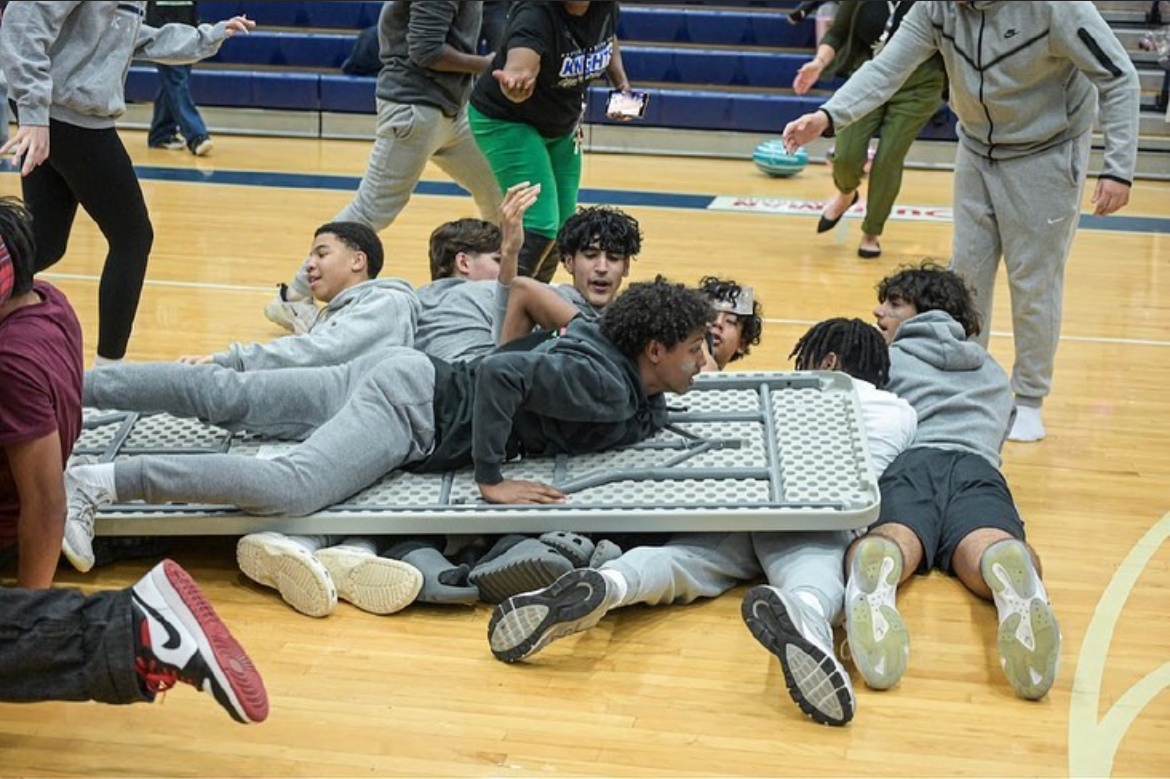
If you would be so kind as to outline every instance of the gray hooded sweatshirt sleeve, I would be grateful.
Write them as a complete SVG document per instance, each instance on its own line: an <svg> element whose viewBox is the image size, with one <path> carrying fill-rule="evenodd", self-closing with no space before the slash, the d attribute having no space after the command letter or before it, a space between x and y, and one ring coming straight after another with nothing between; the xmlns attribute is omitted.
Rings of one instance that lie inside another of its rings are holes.
<svg viewBox="0 0 1170 779"><path fill-rule="evenodd" d="M103 0L72 1L46 0L35 2L16 0L8 4L0 31L0 57L11 98L17 105L22 126L47 126L50 118L89 129L109 128L125 111L124 84L132 57L173 64L189 63L214 55L226 37L226 23L193 27L177 23L154 28L142 24L146 3Z"/></svg>
<svg viewBox="0 0 1170 779"><path fill-rule="evenodd" d="M963 328L947 312L929 311L908 319L901 324L890 347L890 380L885 389L908 401L919 417L913 445L974 453L998 468L1001 462L1000 451L1006 436L1013 406L1013 398L1007 375L995 360L976 342L967 340Z"/></svg>
<svg viewBox="0 0 1170 779"><path fill-rule="evenodd" d="M1042 151L1090 132L1099 105L1099 120L1105 139L1105 162L1101 176L1130 184L1136 163L1140 89L1137 73L1125 49L1091 2L1005 2L999 0L961 5L951 2L917 2L904 18L898 32L874 59L860 67L823 107L836 130L846 127L888 101L918 66L937 51L943 54L949 81L950 105L959 118L960 141L975 154L988 159L1010 159Z"/></svg>
<svg viewBox="0 0 1170 779"><path fill-rule="evenodd" d="M361 283L338 294L321 312L311 328L305 334L284 336L268 343L233 343L228 349L213 356L215 364L238 371L252 371L302 367L315 367L344 364L359 356L390 346L412 347L420 310L419 301L411 285L401 279L376 279Z"/></svg>

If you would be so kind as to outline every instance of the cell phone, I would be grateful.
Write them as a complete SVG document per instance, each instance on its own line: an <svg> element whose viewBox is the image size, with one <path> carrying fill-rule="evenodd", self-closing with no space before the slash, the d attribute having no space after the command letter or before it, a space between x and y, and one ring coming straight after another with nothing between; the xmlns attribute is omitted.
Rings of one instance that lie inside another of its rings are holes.
<svg viewBox="0 0 1170 779"><path fill-rule="evenodd" d="M634 91L625 93L612 89L607 100L606 111L607 116L614 118L627 119L644 118L650 95L646 92Z"/></svg>

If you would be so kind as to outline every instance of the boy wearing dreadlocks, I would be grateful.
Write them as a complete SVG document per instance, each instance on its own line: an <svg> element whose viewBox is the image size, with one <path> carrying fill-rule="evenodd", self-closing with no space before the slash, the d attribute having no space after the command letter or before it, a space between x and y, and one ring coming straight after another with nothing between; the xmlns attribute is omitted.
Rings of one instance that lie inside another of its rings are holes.
<svg viewBox="0 0 1170 779"><path fill-rule="evenodd" d="M503 662L517 662L532 655L556 639L595 626L610 609L633 604L688 603L702 597L717 597L739 583L766 576L770 586L753 588L743 602L744 619L755 637L780 658L793 700L817 722L843 726L854 716L855 700L849 678L833 653L831 623L841 612L844 597L843 560L853 534L834 532L708 533L677 534L663 547L638 547L596 569L583 568L569 572L544 589L512 597L496 608L488 628L492 653ZM861 320L833 319L815 326L794 349L797 369L833 369L855 376L875 473L880 473L914 437L915 414L907 403L877 387L885 383L889 365L886 347L878 331Z"/></svg>
<svg viewBox="0 0 1170 779"><path fill-rule="evenodd" d="M66 503L62 473L81 429L82 333L75 313L63 294L46 282L32 280L36 253L30 213L16 199L0 197L0 558L7 558L14 549L19 556L17 586L25 588L46 588L51 585L60 554L66 515Z"/></svg>
<svg viewBox="0 0 1170 779"><path fill-rule="evenodd" d="M896 587L914 573L925 574L935 567L960 579L967 588L985 600L994 600L999 618L998 651L1003 670L1016 694L1031 701L1043 698L1055 680L1061 636L1040 575L1038 559L1025 541L1024 526L1000 469L1000 451L1010 426L1013 398L1006 373L974 339L980 333L980 320L969 286L952 271L928 262L903 269L880 282L874 317L890 345L890 389L908 401L918 414L918 429L912 446L896 458L880 479L881 509L877 522L849 551L846 627L856 665L871 688L886 689L897 683L906 668L909 651L908 633L895 605Z"/></svg>

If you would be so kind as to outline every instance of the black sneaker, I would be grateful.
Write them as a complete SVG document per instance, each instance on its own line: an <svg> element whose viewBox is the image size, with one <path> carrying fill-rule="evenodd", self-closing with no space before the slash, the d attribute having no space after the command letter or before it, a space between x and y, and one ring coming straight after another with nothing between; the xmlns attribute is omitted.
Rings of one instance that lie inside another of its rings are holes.
<svg viewBox="0 0 1170 779"><path fill-rule="evenodd" d="M260 722L267 718L269 707L265 688L260 675L243 649L220 619L194 580L174 561L165 559L131 588L135 618L135 670L150 693L165 692L181 681L211 693L235 720L242 723Z"/></svg>
<svg viewBox="0 0 1170 779"><path fill-rule="evenodd" d="M501 661L511 663L523 660L559 638L589 629L598 623L609 609L608 583L602 573L588 568L569 571L546 588L513 596L495 608L488 627L489 642L494 656Z"/></svg>

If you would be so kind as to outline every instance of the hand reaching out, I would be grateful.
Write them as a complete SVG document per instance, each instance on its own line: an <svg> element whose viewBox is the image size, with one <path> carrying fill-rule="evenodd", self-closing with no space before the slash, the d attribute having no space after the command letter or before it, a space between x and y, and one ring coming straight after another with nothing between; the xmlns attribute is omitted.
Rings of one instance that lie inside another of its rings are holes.
<svg viewBox="0 0 1170 779"><path fill-rule="evenodd" d="M480 492L487 502L497 504L557 504L567 502L564 493L554 487L538 482L507 479L494 485L479 484Z"/></svg>

